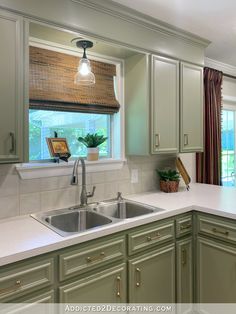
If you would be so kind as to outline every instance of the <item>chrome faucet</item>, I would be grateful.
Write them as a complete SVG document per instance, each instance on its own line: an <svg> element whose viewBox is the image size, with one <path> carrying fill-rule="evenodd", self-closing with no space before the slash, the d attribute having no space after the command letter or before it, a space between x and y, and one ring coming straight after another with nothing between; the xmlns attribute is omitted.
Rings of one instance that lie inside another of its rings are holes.
<svg viewBox="0 0 236 314"><path fill-rule="evenodd" d="M80 198L80 206L84 206L87 205L87 199L94 196L94 193L96 188L94 185L91 193L87 193L86 186L86 171L85 162L83 158L79 157L74 163L74 164L71 181L71 185L78 185L78 168L79 162L81 162L82 168L82 188Z"/></svg>

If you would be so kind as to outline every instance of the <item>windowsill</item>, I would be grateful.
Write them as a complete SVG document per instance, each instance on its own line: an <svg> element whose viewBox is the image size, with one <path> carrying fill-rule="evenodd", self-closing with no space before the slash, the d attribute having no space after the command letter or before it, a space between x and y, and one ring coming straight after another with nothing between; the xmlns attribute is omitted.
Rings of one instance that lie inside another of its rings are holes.
<svg viewBox="0 0 236 314"><path fill-rule="evenodd" d="M63 162L57 163L24 163L16 165L16 169L19 174L21 179L29 179L49 177L71 175L73 166L75 161L69 161L68 163L61 161ZM125 159L101 159L97 161L85 161L86 165L86 173L97 172L115 170L121 169L126 161ZM79 163L79 173L81 166Z"/></svg>

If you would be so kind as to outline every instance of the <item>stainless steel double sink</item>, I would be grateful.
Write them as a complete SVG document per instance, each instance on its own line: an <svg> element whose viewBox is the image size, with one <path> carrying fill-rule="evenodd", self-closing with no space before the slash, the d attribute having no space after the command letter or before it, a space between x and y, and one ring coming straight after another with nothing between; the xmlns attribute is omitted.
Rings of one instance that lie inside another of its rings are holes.
<svg viewBox="0 0 236 314"><path fill-rule="evenodd" d="M89 204L84 207L76 207L50 211L41 213L32 214L31 216L43 224L62 236L67 236L80 233L93 228L101 228L106 225L113 224L125 219L131 219L135 217L151 214L152 213L162 211L160 209L132 201L124 200L115 200Z"/></svg>

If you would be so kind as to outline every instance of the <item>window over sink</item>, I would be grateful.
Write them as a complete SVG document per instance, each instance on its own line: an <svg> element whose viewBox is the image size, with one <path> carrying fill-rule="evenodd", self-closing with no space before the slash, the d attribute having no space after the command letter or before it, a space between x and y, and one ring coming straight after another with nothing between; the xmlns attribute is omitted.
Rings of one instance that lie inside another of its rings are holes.
<svg viewBox="0 0 236 314"><path fill-rule="evenodd" d="M47 161L51 159L46 141L46 137L54 137L55 131L59 137L66 137L69 146L72 158L82 157L86 157L86 147L78 141L78 136L84 136L88 133L97 133L108 138L104 143L99 146L99 155L101 159L122 159L122 131L122 116L123 108L118 112L115 106L99 106L95 109L89 105L90 110L86 110L86 105L82 103L78 112L74 111L74 104L66 102L56 102L52 100L47 103L43 100L36 101L31 96L32 91L36 94L41 95L42 91L52 95L52 91L40 85L44 80L45 72L44 68L49 67L49 71L52 71L51 66L43 59L42 63L38 61L41 55L45 59L44 51L49 51L44 48L44 43L40 43L32 41L30 44L33 48L31 53L34 59L30 59L30 64L34 64L32 68L30 66L30 80L34 80L38 75L42 75L39 80L39 84L34 82L32 90L30 81L30 98L29 121L29 161ZM114 70L114 66L116 75L110 79L108 95L112 95L111 90L113 88L115 97L113 101L122 104L123 87L122 80L122 60L111 60L102 56L94 58L97 66L101 64L101 71L109 73L109 67ZM65 52L62 48L51 46L52 52L58 53L62 55L68 56L68 51ZM61 89L52 79L53 72L49 73L50 79L48 85L53 85L53 88ZM73 57L77 54L74 51L70 52ZM100 74L100 80L99 85L101 81L102 74ZM93 91L93 96L97 93ZM55 110L52 108L55 104ZM102 60L101 63L97 60Z"/></svg>

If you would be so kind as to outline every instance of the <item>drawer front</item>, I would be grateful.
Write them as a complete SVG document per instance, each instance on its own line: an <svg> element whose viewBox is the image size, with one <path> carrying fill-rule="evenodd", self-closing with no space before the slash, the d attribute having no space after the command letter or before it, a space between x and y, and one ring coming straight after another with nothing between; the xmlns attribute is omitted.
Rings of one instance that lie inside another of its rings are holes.
<svg viewBox="0 0 236 314"><path fill-rule="evenodd" d="M147 228L143 228L142 230L134 232L131 232L128 236L128 251L129 255L133 255L137 252L147 249L158 244L160 244L167 241L173 240L175 235L174 232L174 219L173 221L169 221L164 223L160 223L155 226Z"/></svg>
<svg viewBox="0 0 236 314"><path fill-rule="evenodd" d="M60 281L64 280L83 273L92 269L102 266L106 264L123 258L125 254L125 237L121 237L111 240L105 241L95 244L79 249L60 255L59 259L60 273Z"/></svg>
<svg viewBox="0 0 236 314"><path fill-rule="evenodd" d="M9 271L0 273L0 301L2 302L7 299L14 297L15 298L26 294L47 286L53 284L54 280L54 266L53 259L48 259L40 262L34 263L27 266L17 267Z"/></svg>
<svg viewBox="0 0 236 314"><path fill-rule="evenodd" d="M181 217L176 219L176 237L179 237L192 233L192 215L186 215L188 216Z"/></svg>
<svg viewBox="0 0 236 314"><path fill-rule="evenodd" d="M220 219L222 218L217 218L205 216L198 215L197 222L198 220L198 232L203 233L201 234L206 234L225 241L236 242L236 225L233 223L226 221Z"/></svg>

